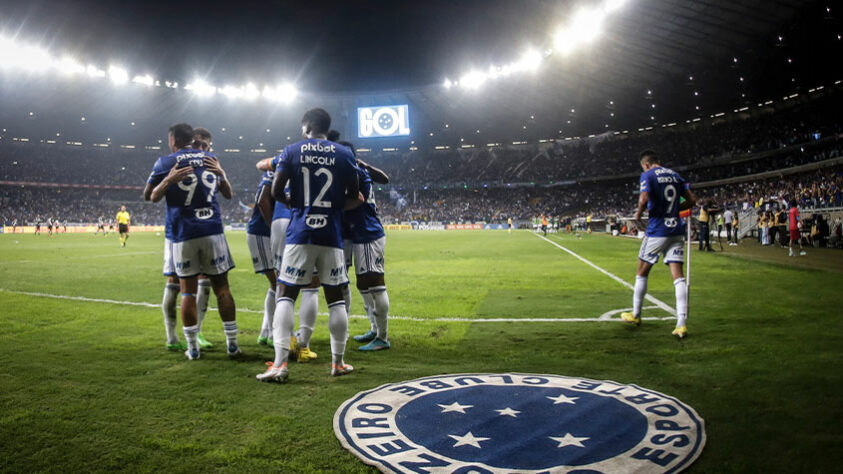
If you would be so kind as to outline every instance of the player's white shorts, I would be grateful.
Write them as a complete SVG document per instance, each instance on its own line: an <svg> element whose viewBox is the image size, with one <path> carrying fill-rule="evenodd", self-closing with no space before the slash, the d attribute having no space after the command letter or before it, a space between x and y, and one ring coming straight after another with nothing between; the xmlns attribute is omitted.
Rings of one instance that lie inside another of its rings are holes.
<svg viewBox="0 0 843 474"><path fill-rule="evenodd" d="M165 237L164 246L163 269L163 275L168 277L171 276L177 276L175 264L173 258L173 242Z"/></svg>
<svg viewBox="0 0 843 474"><path fill-rule="evenodd" d="M385 236L370 242L364 243L354 243L353 248L355 271L356 275L360 275L369 273L384 274L384 254L386 238Z"/></svg>
<svg viewBox="0 0 843 474"><path fill-rule="evenodd" d="M645 262L652 264L657 263L662 253L665 257L664 260L665 264L674 263L684 263L684 235L675 235L677 236L661 237L644 236L639 254L639 259Z"/></svg>
<svg viewBox="0 0 843 474"><path fill-rule="evenodd" d="M290 219L283 218L273 220L270 227L271 233L271 250L274 260L273 265L277 272L280 272L285 247L286 233L290 220Z"/></svg>
<svg viewBox="0 0 843 474"><path fill-rule="evenodd" d="M271 249L271 241L270 236L266 236L247 233L247 243L250 252L255 273L264 273L275 269L275 258Z"/></svg>
<svg viewBox="0 0 843 474"><path fill-rule="evenodd" d="M220 275L235 267L224 233L201 237L181 242L173 242L173 256L177 273L180 278L189 278L199 274L212 275Z"/></svg>
<svg viewBox="0 0 843 474"><path fill-rule="evenodd" d="M322 286L340 286L348 283L343 249L309 244L287 244L284 250L282 271L278 274L278 281L291 286L305 286L310 284L316 270Z"/></svg>

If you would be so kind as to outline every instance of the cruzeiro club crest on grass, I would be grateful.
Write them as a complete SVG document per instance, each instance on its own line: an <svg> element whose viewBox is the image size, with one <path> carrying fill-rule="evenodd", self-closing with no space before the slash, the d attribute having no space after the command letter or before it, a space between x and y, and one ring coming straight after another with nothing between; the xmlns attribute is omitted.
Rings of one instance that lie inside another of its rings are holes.
<svg viewBox="0 0 843 474"><path fill-rule="evenodd" d="M609 473L677 472L689 466L699 455L705 443L704 421L692 408L671 397L632 385L562 376L511 373L507 374L460 374L436 376L385 385L356 395L341 406L334 416L334 430L342 445L362 460L386 472L446 472L451 473L520 472Z"/></svg>

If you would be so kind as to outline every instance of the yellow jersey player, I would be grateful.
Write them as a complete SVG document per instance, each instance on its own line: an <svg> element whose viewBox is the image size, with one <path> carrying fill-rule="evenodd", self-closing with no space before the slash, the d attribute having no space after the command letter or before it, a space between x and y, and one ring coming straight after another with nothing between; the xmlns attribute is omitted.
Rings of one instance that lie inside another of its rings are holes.
<svg viewBox="0 0 843 474"><path fill-rule="evenodd" d="M126 242L129 236L130 215L127 211L124 204L116 215L116 220L118 224L118 228L120 237L121 247L126 247Z"/></svg>

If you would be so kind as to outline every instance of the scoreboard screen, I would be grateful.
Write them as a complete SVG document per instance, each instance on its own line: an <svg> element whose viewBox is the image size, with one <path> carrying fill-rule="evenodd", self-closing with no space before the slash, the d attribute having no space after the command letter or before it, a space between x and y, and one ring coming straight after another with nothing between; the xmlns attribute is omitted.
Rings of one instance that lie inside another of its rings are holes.
<svg viewBox="0 0 843 474"><path fill-rule="evenodd" d="M410 136L409 110L407 105L394 105L392 106L362 107L358 108L358 138L364 138Z"/></svg>

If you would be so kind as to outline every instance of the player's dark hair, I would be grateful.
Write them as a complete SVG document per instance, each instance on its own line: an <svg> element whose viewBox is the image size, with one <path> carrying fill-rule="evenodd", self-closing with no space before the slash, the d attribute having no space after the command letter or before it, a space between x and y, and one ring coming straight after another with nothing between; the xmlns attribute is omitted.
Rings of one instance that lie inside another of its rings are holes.
<svg viewBox="0 0 843 474"><path fill-rule="evenodd" d="M192 144L194 136L194 129L188 123L180 123L171 126L169 129L169 133L173 135L175 144L177 147L181 148Z"/></svg>
<svg viewBox="0 0 843 474"><path fill-rule="evenodd" d="M340 136L340 132L337 131L332 129L326 134L327 140L334 142L339 142Z"/></svg>
<svg viewBox="0 0 843 474"><path fill-rule="evenodd" d="M330 130L331 122L331 118L327 111L321 108L314 108L307 111L302 118L302 124L308 126L312 134L327 134Z"/></svg>
<svg viewBox="0 0 843 474"><path fill-rule="evenodd" d="M658 157L655 151L651 149L647 149L640 153L640 161L645 162L651 164L655 164L659 163Z"/></svg>
<svg viewBox="0 0 843 474"><path fill-rule="evenodd" d="M348 147L351 151L354 156L356 157L356 150L354 146L351 142L345 141L338 141L337 143L340 145Z"/></svg>
<svg viewBox="0 0 843 474"><path fill-rule="evenodd" d="M193 129L194 136L197 136L203 140L205 140L209 142L212 140L212 135L209 130L206 129L201 127L198 127Z"/></svg>
<svg viewBox="0 0 843 474"><path fill-rule="evenodd" d="M212 140L212 136L210 132L206 128L198 127L194 129L194 136L193 147L197 149L202 149L204 145L209 148Z"/></svg>

